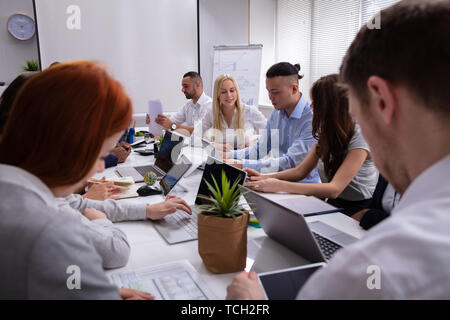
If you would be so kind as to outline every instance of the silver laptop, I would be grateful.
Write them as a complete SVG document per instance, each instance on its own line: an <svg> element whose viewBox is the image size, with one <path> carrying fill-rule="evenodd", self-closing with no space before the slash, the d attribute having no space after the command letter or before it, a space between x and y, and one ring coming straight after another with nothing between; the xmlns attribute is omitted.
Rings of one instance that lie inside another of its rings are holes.
<svg viewBox="0 0 450 320"><path fill-rule="evenodd" d="M266 234L274 240L284 245L312 263L325 262L329 260L338 249L351 244L359 239L319 221L307 223L304 216L265 197L246 187L240 186L245 198Z"/></svg>
<svg viewBox="0 0 450 320"><path fill-rule="evenodd" d="M154 222L154 226L161 235L169 244L173 244L198 239L197 230L197 217L199 210L195 205L191 206L192 216L183 211L179 210L172 214L168 215L163 219ZM238 169L212 157L208 157L196 197L195 204L206 204L207 200L200 198L199 195L210 196L211 194L207 186L205 180L212 184L213 183L212 176L217 180L215 181L220 181L222 170L224 170L228 179L232 182L239 178L240 180L240 184L243 184L247 175L245 171Z"/></svg>
<svg viewBox="0 0 450 320"><path fill-rule="evenodd" d="M155 157L156 160L154 164L150 165L139 166L129 167L117 167L116 172L122 177L129 176L133 177L135 182L144 182L144 175L148 172L154 172L160 180L174 165L173 158L176 162L180 156L183 145L183 137L173 132L166 131L163 141L161 145L158 153Z"/></svg>

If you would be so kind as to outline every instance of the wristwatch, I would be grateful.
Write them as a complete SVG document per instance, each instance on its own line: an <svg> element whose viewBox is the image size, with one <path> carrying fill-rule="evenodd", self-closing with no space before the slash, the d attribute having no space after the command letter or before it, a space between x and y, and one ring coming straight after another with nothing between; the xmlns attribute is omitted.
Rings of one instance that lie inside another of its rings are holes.
<svg viewBox="0 0 450 320"><path fill-rule="evenodd" d="M176 130L177 126L175 123L172 123L171 128L172 131Z"/></svg>

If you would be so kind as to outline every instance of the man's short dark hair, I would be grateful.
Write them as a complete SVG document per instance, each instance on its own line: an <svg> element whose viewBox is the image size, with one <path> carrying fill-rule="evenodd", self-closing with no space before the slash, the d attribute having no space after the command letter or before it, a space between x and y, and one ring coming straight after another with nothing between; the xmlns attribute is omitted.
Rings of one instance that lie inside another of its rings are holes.
<svg viewBox="0 0 450 320"><path fill-rule="evenodd" d="M298 64L292 65L291 63L287 62L280 62L270 67L266 74L267 79L268 78L272 78L280 76L297 76L299 80L300 79L304 78L303 77L302 75L298 75L301 69L300 64Z"/></svg>
<svg viewBox="0 0 450 320"><path fill-rule="evenodd" d="M366 26L363 26L348 50L340 70L341 80L352 88L363 105L368 105L368 94L367 81L370 76L378 76L394 84L403 85L413 92L413 95L429 108L433 110L450 114L450 92L449 88L450 62L450 0L430 0L426 1L404 0L381 12L381 29L370 29Z"/></svg>
<svg viewBox="0 0 450 320"><path fill-rule="evenodd" d="M183 76L183 78L187 77L191 78L192 81L200 81L203 85L202 79L199 73L198 73L194 71L192 71L185 73Z"/></svg>

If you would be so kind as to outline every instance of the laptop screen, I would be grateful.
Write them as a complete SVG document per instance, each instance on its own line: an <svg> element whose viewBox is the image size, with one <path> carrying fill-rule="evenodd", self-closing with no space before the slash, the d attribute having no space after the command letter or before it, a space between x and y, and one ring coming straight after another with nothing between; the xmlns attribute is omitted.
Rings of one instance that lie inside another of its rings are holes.
<svg viewBox="0 0 450 320"><path fill-rule="evenodd" d="M186 172L192 165L188 159L183 154L180 159L167 173L162 179L160 182L160 186L163 192L164 196L166 196L173 188Z"/></svg>
<svg viewBox="0 0 450 320"><path fill-rule="evenodd" d="M167 172L172 168L174 164L172 160L177 161L182 149L183 143L183 138L180 136L169 131L166 131L164 138L159 151L156 157L155 165L161 169L165 172Z"/></svg>
<svg viewBox="0 0 450 320"><path fill-rule="evenodd" d="M195 203L198 205L205 204L209 204L207 200L200 198L199 195L203 195L208 197L212 195L205 181L205 180L214 187L213 176L220 187L221 183L222 170L224 171L231 185L233 184L236 179L240 180L239 184L242 185L245 181L246 176L246 172L232 166L224 163L212 157L208 157L200 184Z"/></svg>

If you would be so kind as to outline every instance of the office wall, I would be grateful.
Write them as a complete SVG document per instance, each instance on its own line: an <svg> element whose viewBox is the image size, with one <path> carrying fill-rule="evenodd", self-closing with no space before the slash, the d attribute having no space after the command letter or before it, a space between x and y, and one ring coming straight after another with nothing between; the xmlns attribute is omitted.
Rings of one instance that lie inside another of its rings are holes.
<svg viewBox="0 0 450 320"><path fill-rule="evenodd" d="M54 61L61 61L85 59L101 61L124 86L132 100L135 112L146 112L149 100L161 99L165 111L177 111L186 100L179 90L181 77L186 69L198 69L197 36L197 0L175 0L171 1L147 0L36 0L36 12L38 23L42 65L44 69ZM75 4L80 11L79 27L73 27L70 23L72 14L70 8Z"/></svg>
<svg viewBox="0 0 450 320"><path fill-rule="evenodd" d="M16 76L22 72L21 68L27 60L38 60L38 55L36 37L26 41L21 41L14 38L8 33L6 26L8 18L12 13L18 12L25 13L33 17L34 17L32 0L1 0L0 3L0 81L6 82L6 86L0 88L0 95L6 87Z"/></svg>
<svg viewBox="0 0 450 320"><path fill-rule="evenodd" d="M201 71L205 84L205 93L212 95L213 46L217 44L248 44L248 0L230 0L226 1L216 0L199 0L200 26L200 47ZM275 20L276 0L250 0L250 42L263 44L263 53L261 73L260 105L270 105L265 88L265 72L275 61L275 37L274 33L275 27ZM24 64L25 60L38 59L36 39L25 42L20 42L12 38L4 28L0 33L0 52L1 56L0 63L0 80L10 82L20 71L20 66ZM23 0L5 1L1 0L0 5L0 25L5 25L9 12L20 11L33 15L32 0ZM174 95L184 98L181 92L181 78L171 89ZM267 114L269 113L263 110Z"/></svg>
<svg viewBox="0 0 450 320"><path fill-rule="evenodd" d="M212 77L213 73L214 45L248 44L248 4L247 0L199 0L200 26L200 61L201 73L204 84L204 90L208 95L212 96L212 85L213 81Z"/></svg>
<svg viewBox="0 0 450 320"><path fill-rule="evenodd" d="M227 1L215 0L200 0L200 58L201 72L204 82L204 90L208 95L212 95L213 71L214 45L247 44L249 40L248 31L249 24L248 15L248 0L231 0ZM250 42L255 44L259 43L263 44L263 51L261 72L260 95L259 105L267 105L270 107L261 109L266 116L269 115L273 108L268 99L265 87L265 73L270 66L275 62L275 32L276 0L250 0Z"/></svg>
<svg viewBox="0 0 450 320"><path fill-rule="evenodd" d="M265 73L275 62L275 34L276 10L277 0L251 0L250 5L250 43L259 43L263 44L262 60L261 67L260 91L259 94L259 103L261 111L267 115L273 110L273 108L268 96L265 84Z"/></svg>

